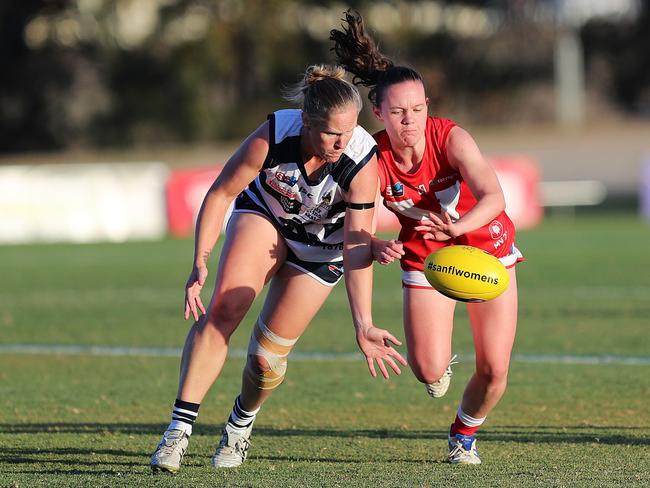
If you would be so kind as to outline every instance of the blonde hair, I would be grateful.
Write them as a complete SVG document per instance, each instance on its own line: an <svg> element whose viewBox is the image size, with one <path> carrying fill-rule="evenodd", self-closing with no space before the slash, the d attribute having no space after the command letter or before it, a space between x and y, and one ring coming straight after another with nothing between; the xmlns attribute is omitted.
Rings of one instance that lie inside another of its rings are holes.
<svg viewBox="0 0 650 488"><path fill-rule="evenodd" d="M326 120L329 114L352 103L359 113L362 108L362 100L358 88L345 79L346 71L342 66L317 64L309 66L303 76L301 81L283 90L283 99L301 105L303 111L313 119Z"/></svg>

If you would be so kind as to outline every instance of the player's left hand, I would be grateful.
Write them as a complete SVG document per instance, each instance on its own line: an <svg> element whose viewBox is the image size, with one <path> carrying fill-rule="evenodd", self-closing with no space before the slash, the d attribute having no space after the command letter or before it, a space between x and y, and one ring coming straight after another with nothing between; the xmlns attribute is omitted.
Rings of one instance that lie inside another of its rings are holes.
<svg viewBox="0 0 650 488"><path fill-rule="evenodd" d="M429 214L429 219L420 221L420 225L414 227L414 229L422 234L423 239L439 241L445 241L457 237L462 234L457 223L453 221L449 214L447 212L443 212L440 216L431 212Z"/></svg>
<svg viewBox="0 0 650 488"><path fill-rule="evenodd" d="M357 341L359 346L366 358L367 363L371 376L376 377L377 375L375 367L375 361L385 379L389 379L389 374L385 363L387 363L394 372L399 375L401 372L398 362L405 366L407 362L402 356L390 343L398 346L402 343L386 330L372 326L366 329L361 330L357 329Z"/></svg>

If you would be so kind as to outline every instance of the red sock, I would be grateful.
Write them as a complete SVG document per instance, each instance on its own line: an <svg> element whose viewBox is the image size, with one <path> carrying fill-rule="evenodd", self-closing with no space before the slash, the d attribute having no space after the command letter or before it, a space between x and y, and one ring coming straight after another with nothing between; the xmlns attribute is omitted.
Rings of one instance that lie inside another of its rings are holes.
<svg viewBox="0 0 650 488"><path fill-rule="evenodd" d="M452 437L458 434L469 436L472 436L482 425L473 426L473 427L468 426L461 421L458 415L456 415L454 423L451 425L450 434Z"/></svg>

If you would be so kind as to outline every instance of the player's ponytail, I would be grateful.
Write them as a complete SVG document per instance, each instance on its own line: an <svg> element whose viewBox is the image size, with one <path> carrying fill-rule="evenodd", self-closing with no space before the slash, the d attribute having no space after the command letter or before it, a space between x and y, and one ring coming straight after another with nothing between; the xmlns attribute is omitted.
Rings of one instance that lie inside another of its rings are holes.
<svg viewBox="0 0 650 488"><path fill-rule="evenodd" d="M380 106L384 91L389 86L404 81L422 81L421 75L414 69L403 66L396 66L392 60L380 52L374 39L366 32L363 20L359 13L349 9L344 14L342 30L332 29L330 33L330 40L335 41L332 49L335 53L339 64L354 75L353 83L359 85L370 87L368 98L374 106Z"/></svg>

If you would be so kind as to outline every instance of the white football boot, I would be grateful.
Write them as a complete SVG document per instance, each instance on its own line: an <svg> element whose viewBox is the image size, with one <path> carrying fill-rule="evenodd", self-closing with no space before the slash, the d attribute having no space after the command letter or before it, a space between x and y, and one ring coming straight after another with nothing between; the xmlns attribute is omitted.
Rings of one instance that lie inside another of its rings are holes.
<svg viewBox="0 0 650 488"><path fill-rule="evenodd" d="M189 436L182 430L175 429L165 431L161 441L156 450L151 457L150 462L152 473L165 472L174 474L179 471L183 457L187 449L189 441Z"/></svg>
<svg viewBox="0 0 650 488"><path fill-rule="evenodd" d="M236 429L230 423L226 423L221 440L212 458L211 463L214 468L227 468L238 467L245 461L250 444L250 437L253 424L249 425L245 430Z"/></svg>
<svg viewBox="0 0 650 488"><path fill-rule="evenodd" d="M478 451L476 447L476 438L473 436L466 436L461 434L457 434L454 436L448 436L448 444L449 448L448 461L452 464L481 464L481 462Z"/></svg>
<svg viewBox="0 0 650 488"><path fill-rule="evenodd" d="M458 357L454 354L451 358L445 371L440 379L434 383L426 384L425 385L426 390L429 395L434 398L440 398L444 396L448 390L453 372L452 371L451 366L459 362L454 360Z"/></svg>

